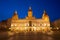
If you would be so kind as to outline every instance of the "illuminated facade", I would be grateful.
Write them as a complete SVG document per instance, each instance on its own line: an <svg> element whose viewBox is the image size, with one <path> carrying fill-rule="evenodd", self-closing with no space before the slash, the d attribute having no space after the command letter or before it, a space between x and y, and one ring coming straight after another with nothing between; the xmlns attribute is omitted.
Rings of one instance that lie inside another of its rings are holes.
<svg viewBox="0 0 60 40"><path fill-rule="evenodd" d="M33 14L31 7L29 7L28 14L28 16L27 17L23 19L19 19L18 16L17 11L15 11L13 16L12 17L11 24L11 28L9 28L13 31L49 31L50 29L50 24L49 17L46 13L46 12L45 10L42 16L42 18L38 19L36 19L36 18L32 16L32 12Z"/></svg>

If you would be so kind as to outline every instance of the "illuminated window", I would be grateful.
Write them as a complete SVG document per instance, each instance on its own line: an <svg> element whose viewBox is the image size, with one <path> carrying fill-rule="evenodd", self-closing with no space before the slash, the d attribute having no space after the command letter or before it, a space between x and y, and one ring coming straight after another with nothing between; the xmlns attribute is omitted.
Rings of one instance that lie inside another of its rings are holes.
<svg viewBox="0 0 60 40"><path fill-rule="evenodd" d="M27 24L26 22L25 26L29 26L28 22Z"/></svg>
<svg viewBox="0 0 60 40"><path fill-rule="evenodd" d="M43 26L46 26L46 24L45 22Z"/></svg>
<svg viewBox="0 0 60 40"><path fill-rule="evenodd" d="M36 24L33 25L36 26Z"/></svg>
<svg viewBox="0 0 60 40"><path fill-rule="evenodd" d="M27 24L24 25L27 26Z"/></svg>
<svg viewBox="0 0 60 40"><path fill-rule="evenodd" d="M29 24L26 25L29 26Z"/></svg>
<svg viewBox="0 0 60 40"><path fill-rule="evenodd" d="M36 27L33 27L33 30L36 31Z"/></svg>
<svg viewBox="0 0 60 40"><path fill-rule="evenodd" d="M14 24L10 25L13 26L13 25Z"/></svg>
<svg viewBox="0 0 60 40"><path fill-rule="evenodd" d="M34 24L31 25L34 26Z"/></svg>
<svg viewBox="0 0 60 40"><path fill-rule="evenodd" d="M15 26L17 26L16 23Z"/></svg>
<svg viewBox="0 0 60 40"><path fill-rule="evenodd" d="M50 26L50 24L47 24L47 26Z"/></svg>

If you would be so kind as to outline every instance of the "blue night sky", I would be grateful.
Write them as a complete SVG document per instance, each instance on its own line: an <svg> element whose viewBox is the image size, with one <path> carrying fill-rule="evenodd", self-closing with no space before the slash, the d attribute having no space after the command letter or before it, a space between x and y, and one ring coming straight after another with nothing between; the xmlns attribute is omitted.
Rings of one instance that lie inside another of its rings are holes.
<svg viewBox="0 0 60 40"><path fill-rule="evenodd" d="M34 16L37 18L41 18L44 10L46 10L46 11L50 18L50 21L54 21L55 20L60 19L60 1L58 0L0 0L0 21L5 20L12 17L14 13L15 10L17 10L19 18L25 18L27 15L28 9L30 5L32 7L33 15Z"/></svg>

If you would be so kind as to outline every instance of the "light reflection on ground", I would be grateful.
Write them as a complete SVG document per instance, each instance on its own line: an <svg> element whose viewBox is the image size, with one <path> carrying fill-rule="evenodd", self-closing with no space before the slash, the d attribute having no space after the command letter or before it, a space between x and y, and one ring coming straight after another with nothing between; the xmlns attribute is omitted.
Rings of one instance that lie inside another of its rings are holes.
<svg viewBox="0 0 60 40"><path fill-rule="evenodd" d="M0 40L60 40L60 32L54 32L54 33L49 35L40 33L39 32L37 33L32 32L22 33L24 32L20 33L16 33L12 32L10 36L10 32L0 32Z"/></svg>

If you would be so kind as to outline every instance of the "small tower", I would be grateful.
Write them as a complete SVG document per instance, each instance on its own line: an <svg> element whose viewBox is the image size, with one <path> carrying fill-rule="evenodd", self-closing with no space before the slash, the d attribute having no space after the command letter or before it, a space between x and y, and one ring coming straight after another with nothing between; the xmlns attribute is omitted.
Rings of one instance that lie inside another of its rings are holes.
<svg viewBox="0 0 60 40"><path fill-rule="evenodd" d="M30 6L28 12L28 17L32 17L32 10Z"/></svg>
<svg viewBox="0 0 60 40"><path fill-rule="evenodd" d="M42 17L43 20L48 21L49 21L49 17L46 12L45 9Z"/></svg>
<svg viewBox="0 0 60 40"><path fill-rule="evenodd" d="M17 20L18 18L18 16L17 11L15 11L13 16L12 19L13 20Z"/></svg>
<svg viewBox="0 0 60 40"><path fill-rule="evenodd" d="M33 13L30 5L28 12L28 16L25 18L31 20L31 19L35 19L34 15L33 17Z"/></svg>

